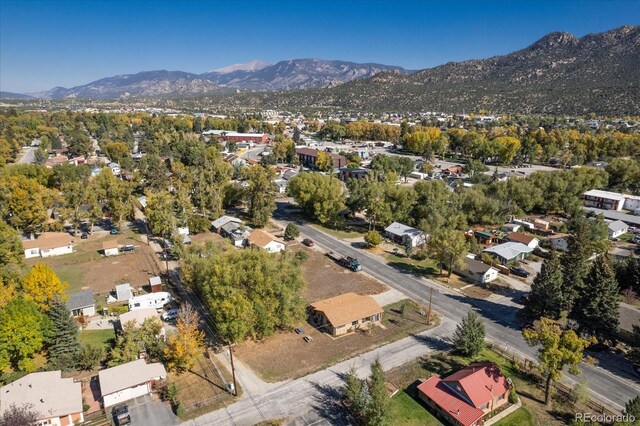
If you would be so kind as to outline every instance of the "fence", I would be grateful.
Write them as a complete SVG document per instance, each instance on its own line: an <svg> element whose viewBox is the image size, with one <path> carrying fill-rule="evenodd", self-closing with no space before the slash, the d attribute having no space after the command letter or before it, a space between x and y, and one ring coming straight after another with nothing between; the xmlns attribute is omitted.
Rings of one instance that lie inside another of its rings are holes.
<svg viewBox="0 0 640 426"><path fill-rule="evenodd" d="M535 364L531 361L496 345L489 344L488 347L499 354L517 364L529 373L534 374L539 377L537 373L533 373ZM611 416L619 415L620 411L613 407L605 405L603 402L595 398L590 394L588 400L585 405L596 412L600 414ZM573 389L564 383L560 382L554 382L554 390L566 400L570 399ZM544 390L544 383L541 379L537 385L539 388Z"/></svg>

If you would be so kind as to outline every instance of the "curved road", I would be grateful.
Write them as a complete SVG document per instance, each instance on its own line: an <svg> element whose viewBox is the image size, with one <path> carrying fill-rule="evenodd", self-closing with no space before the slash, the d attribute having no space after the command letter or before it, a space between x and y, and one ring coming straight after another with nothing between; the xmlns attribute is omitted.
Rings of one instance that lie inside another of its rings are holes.
<svg viewBox="0 0 640 426"><path fill-rule="evenodd" d="M284 208L285 204L280 202L273 218L283 222L295 222L302 234L310 238L321 247L348 256L360 258L364 271L422 304L428 303L429 288L433 286L433 308L446 317L458 323L470 309L474 309L483 317L488 339L510 351L532 360L536 360L537 350L528 346L521 335L520 328L516 320L516 315L520 306L514 303L502 304L484 300L471 299L453 291L448 291L432 280L420 279L410 274L399 271L376 257L358 249L305 223L292 220ZM599 399L616 409L622 410L626 402L640 394L640 381L614 361L602 356L599 367L581 364L582 374L578 377L566 374L563 380L572 387L577 381L586 380L592 393Z"/></svg>

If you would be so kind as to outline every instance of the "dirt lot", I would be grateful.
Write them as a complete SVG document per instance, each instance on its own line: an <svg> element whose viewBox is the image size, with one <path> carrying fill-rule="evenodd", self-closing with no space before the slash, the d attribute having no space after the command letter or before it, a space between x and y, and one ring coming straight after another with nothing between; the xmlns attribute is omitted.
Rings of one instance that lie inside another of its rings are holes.
<svg viewBox="0 0 640 426"><path fill-rule="evenodd" d="M302 266L303 275L307 285L306 285L304 297L310 302L332 297L349 292L353 292L363 295L371 295L380 293L386 290L385 286L379 282L361 272L356 273L340 266L320 252L306 247L300 244L291 245L288 248L295 251L305 251L309 256Z"/></svg>
<svg viewBox="0 0 640 426"><path fill-rule="evenodd" d="M343 360L385 344L422 331L428 328L425 317L419 314L417 306L411 302L411 307L406 310L405 319L397 312L402 302L387 306L383 315L383 328L377 326L370 335L365 332L355 332L335 339L315 329L310 323L300 324L306 333L283 332L259 342L247 341L237 346L235 352L239 358L265 380L272 382L300 377L327 367ZM307 343L303 339L305 335L314 339Z"/></svg>
<svg viewBox="0 0 640 426"><path fill-rule="evenodd" d="M226 384L232 381L230 373L222 366L218 364L214 367L211 360L205 355L198 357L194 366L191 370L178 375L172 372L168 374L168 382L175 384L178 391L178 400L184 405L186 412L183 420L190 419L230 402L234 397L226 391ZM241 395L241 389L238 389L238 394Z"/></svg>
<svg viewBox="0 0 640 426"><path fill-rule="evenodd" d="M40 262L48 264L58 275L61 279L69 283L68 292L74 292L84 288L92 288L97 295L105 296L112 290L116 284L129 283L135 288L147 284L149 277L160 274L160 269L156 260L156 255L137 235L130 231L126 231L122 234L114 235L103 232L92 235L86 240L76 238L73 254L43 259L39 258L30 259L26 262L31 265ZM120 245L134 245L134 252L122 253L117 256L105 257L100 252L103 242L117 240Z"/></svg>

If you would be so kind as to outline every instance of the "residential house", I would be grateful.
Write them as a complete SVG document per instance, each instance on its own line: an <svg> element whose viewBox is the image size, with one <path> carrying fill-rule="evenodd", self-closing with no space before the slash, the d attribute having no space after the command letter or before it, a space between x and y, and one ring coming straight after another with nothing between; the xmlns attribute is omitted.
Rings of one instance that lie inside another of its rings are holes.
<svg viewBox="0 0 640 426"><path fill-rule="evenodd" d="M244 247L252 229L235 222L229 222L221 227L219 232L222 236L230 239L234 246L239 247Z"/></svg>
<svg viewBox="0 0 640 426"><path fill-rule="evenodd" d="M178 235L181 235L183 240L182 242L186 245L191 244L190 231L188 227L178 227L177 230Z"/></svg>
<svg viewBox="0 0 640 426"><path fill-rule="evenodd" d="M276 193L282 194L286 194L287 185L288 181L284 179L276 179L272 181L276 191Z"/></svg>
<svg viewBox="0 0 640 426"><path fill-rule="evenodd" d="M0 418L13 406L21 407L28 406L38 414L36 425L66 426L84 423L82 391L81 384L76 382L71 378L62 378L62 372L58 370L32 373L22 377L0 388Z"/></svg>
<svg viewBox="0 0 640 426"><path fill-rule="evenodd" d="M619 211L623 209L625 198L623 194L606 191L596 190L591 190L583 193L584 202L585 206L608 210L615 210Z"/></svg>
<svg viewBox="0 0 640 426"><path fill-rule="evenodd" d="M227 216L225 215L213 221L212 221L211 225L214 231L219 232L221 227L225 225L230 222L232 222L240 224L241 220L237 218L231 216Z"/></svg>
<svg viewBox="0 0 640 426"><path fill-rule="evenodd" d="M116 239L111 241L107 241L102 243L103 251L105 256L114 256L119 254L119 245Z"/></svg>
<svg viewBox="0 0 640 426"><path fill-rule="evenodd" d="M418 229L396 222L394 222L384 230L385 236L397 243L403 245L409 245L412 247L418 247L426 244L428 235Z"/></svg>
<svg viewBox="0 0 640 426"><path fill-rule="evenodd" d="M483 251L496 258L503 264L507 265L522 260L533 252L533 249L519 242L508 242L484 249Z"/></svg>
<svg viewBox="0 0 640 426"><path fill-rule="evenodd" d="M136 327L142 325L144 321L150 318L159 318L157 310L154 308L142 308L144 309L133 310L119 315L119 325L120 329L124 329L125 325L131 322L133 322Z"/></svg>
<svg viewBox="0 0 640 426"><path fill-rule="evenodd" d="M321 151L316 149L306 148L296 148L296 152L298 156L299 161L303 166L311 168L315 168L318 156ZM334 168L341 168L346 166L348 162L346 157L338 154L326 152L326 154L330 155L333 161Z"/></svg>
<svg viewBox="0 0 640 426"><path fill-rule="evenodd" d="M289 170L285 170L282 174L282 179L287 180L289 180L297 175L298 173L297 171Z"/></svg>
<svg viewBox="0 0 640 426"><path fill-rule="evenodd" d="M62 232L43 232L37 239L23 240L22 243L23 245L25 258L29 258L40 257L44 258L73 253L73 238L68 233Z"/></svg>
<svg viewBox="0 0 640 426"><path fill-rule="evenodd" d="M536 238L522 233L516 232L512 232L508 234L507 239L512 242L519 242L533 249L534 249L538 246L540 241Z"/></svg>
<svg viewBox="0 0 640 426"><path fill-rule="evenodd" d="M352 168L344 167L339 170L338 178L342 181L345 182L350 179L362 179L366 178L369 174L370 170L361 168Z"/></svg>
<svg viewBox="0 0 640 426"><path fill-rule="evenodd" d="M513 223L508 223L504 225L503 225L501 229L502 231L511 233L512 232L518 232L522 225Z"/></svg>
<svg viewBox="0 0 640 426"><path fill-rule="evenodd" d="M498 270L480 261L474 259L474 255L470 255L465 257L463 266L455 269L455 272L477 284L485 284L494 280L498 277Z"/></svg>
<svg viewBox="0 0 640 426"><path fill-rule="evenodd" d="M119 176L121 173L121 168L119 164L114 162L112 162L108 164L108 166L111 170L113 175L115 176Z"/></svg>
<svg viewBox="0 0 640 426"><path fill-rule="evenodd" d="M632 195L624 194L625 198L625 200L623 208L626 210L632 211L633 212L639 209L640 209L640 196L636 196Z"/></svg>
<svg viewBox="0 0 640 426"><path fill-rule="evenodd" d="M142 396L150 394L152 390L152 384L157 381L166 379L167 374L165 368L161 363L155 363L147 364L144 359L139 359L134 361L114 367L99 371L99 381L101 393L105 410L109 407Z"/></svg>
<svg viewBox="0 0 640 426"><path fill-rule="evenodd" d="M274 236L267 232L262 230L256 229L251 232L247 239L249 246L262 248L271 253L277 253L285 250L286 247L285 244Z"/></svg>
<svg viewBox="0 0 640 426"><path fill-rule="evenodd" d="M79 316L91 316L95 315L94 293L92 289L88 289L70 294L68 300L66 301L66 305L69 310L74 317Z"/></svg>
<svg viewBox="0 0 640 426"><path fill-rule="evenodd" d="M534 225L535 229L541 230L544 231L548 231L550 227L550 223L551 222L540 219L534 219Z"/></svg>
<svg viewBox="0 0 640 426"><path fill-rule="evenodd" d="M508 403L508 394L512 384L501 373L497 365L490 363L474 363L444 378L434 375L417 386L418 397L430 407L438 417L453 425L460 426L475 426L483 424L483 418L493 411Z"/></svg>
<svg viewBox="0 0 640 426"><path fill-rule="evenodd" d="M477 243L488 245L492 244L497 240L497 236L487 231L477 230L473 232L473 237L479 242Z"/></svg>
<svg viewBox="0 0 640 426"><path fill-rule="evenodd" d="M610 238L617 238L622 235L628 232L629 226L624 222L620 220L619 220L608 223L609 237Z"/></svg>
<svg viewBox="0 0 640 426"><path fill-rule="evenodd" d="M534 223L520 219L515 219L515 217L512 221L512 223L514 223L522 225L525 229L529 231L533 231L535 228L535 227Z"/></svg>
<svg viewBox="0 0 640 426"><path fill-rule="evenodd" d="M547 240L553 249L559 251L563 252L567 252L568 250L568 240L566 236L553 236Z"/></svg>
<svg viewBox="0 0 640 426"><path fill-rule="evenodd" d="M377 302L370 296L363 296L350 292L331 298L322 300L315 302L310 305L313 310L313 319L317 326L326 330L330 335L337 336L342 335L359 328L367 328L380 323L382 316L383 310Z"/></svg>

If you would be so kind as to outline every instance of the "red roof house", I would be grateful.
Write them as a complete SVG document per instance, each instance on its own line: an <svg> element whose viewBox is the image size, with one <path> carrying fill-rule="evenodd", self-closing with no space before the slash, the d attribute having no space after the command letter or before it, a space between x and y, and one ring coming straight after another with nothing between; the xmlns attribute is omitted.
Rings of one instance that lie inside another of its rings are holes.
<svg viewBox="0 0 640 426"><path fill-rule="evenodd" d="M510 386L505 377L501 374L497 365L490 363L475 363L445 378L435 375L426 380L417 387L420 399L432 408L438 416L443 418L453 425L466 426L474 426L481 425L485 415L507 403Z"/></svg>

